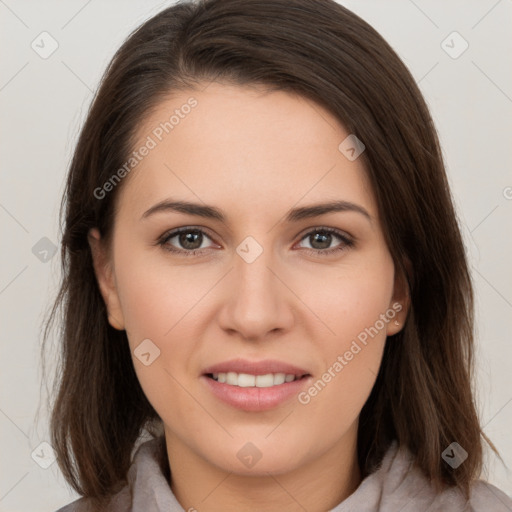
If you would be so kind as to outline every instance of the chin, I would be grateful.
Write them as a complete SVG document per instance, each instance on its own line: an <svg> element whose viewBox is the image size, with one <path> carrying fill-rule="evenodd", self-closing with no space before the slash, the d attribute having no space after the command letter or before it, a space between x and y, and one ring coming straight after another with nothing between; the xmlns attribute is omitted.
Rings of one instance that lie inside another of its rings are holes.
<svg viewBox="0 0 512 512"><path fill-rule="evenodd" d="M301 466L303 463L305 455L300 453L297 447L284 447L278 440L274 443L264 440L264 436L261 436L262 441L249 441L250 437L238 442L230 440L230 447L219 445L220 452L210 453L207 457L212 464L227 472L231 472L238 475L265 476L269 473L276 474L276 475L289 472Z"/></svg>

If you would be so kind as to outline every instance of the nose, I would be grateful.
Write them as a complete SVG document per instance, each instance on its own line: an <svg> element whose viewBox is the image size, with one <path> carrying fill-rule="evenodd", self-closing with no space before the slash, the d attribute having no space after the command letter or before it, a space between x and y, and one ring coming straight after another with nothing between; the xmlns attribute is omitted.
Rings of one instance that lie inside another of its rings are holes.
<svg viewBox="0 0 512 512"><path fill-rule="evenodd" d="M226 278L226 299L222 306L218 319L221 328L231 335L237 335L245 340L252 341L267 339L271 333L286 332L292 328L294 321L293 294L287 286L285 276L278 269L271 250L264 250L256 260L249 262L245 260L237 254L234 255L234 267Z"/></svg>

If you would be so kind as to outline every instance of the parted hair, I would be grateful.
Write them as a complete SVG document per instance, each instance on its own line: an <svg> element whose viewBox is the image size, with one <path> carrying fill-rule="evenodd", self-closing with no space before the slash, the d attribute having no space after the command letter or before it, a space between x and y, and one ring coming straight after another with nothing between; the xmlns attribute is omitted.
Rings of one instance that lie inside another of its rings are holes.
<svg viewBox="0 0 512 512"><path fill-rule="evenodd" d="M408 448L422 472L438 487L457 486L468 496L470 485L482 472L484 439L495 449L481 429L476 406L474 384L474 298L468 263L435 126L425 101L412 75L388 43L365 21L333 0L183 0L156 14L131 33L109 63L82 126L69 167L61 209L61 287L45 322L43 350L58 317L59 368L52 383L54 395L51 401L51 441L65 479L79 494L103 504L125 484L134 447L142 434L160 421L146 397L135 374L126 333L111 327L95 275L87 234L95 226L106 240L111 236L117 198L123 182L101 199L94 193L120 169L135 145L138 128L151 111L173 91L193 89L214 80L235 85L264 85L270 90L294 92L326 108L367 147L361 155L376 200L384 236L396 268L407 284L410 306L403 329L387 341L376 382L360 414L357 451L362 478L376 469L393 440ZM454 440L467 450L468 458L455 470L443 461L441 454Z"/></svg>

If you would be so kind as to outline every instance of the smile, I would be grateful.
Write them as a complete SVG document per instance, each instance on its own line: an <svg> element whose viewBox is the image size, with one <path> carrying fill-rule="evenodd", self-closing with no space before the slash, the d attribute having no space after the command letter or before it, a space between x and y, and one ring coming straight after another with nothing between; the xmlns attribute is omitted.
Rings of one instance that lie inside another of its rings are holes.
<svg viewBox="0 0 512 512"><path fill-rule="evenodd" d="M220 373L202 375L201 380L212 394L223 403L235 408L250 412L259 412L271 410L291 401L311 383L313 377L308 374L300 376L282 373L258 375L230 372ZM234 383L221 382L224 377Z"/></svg>

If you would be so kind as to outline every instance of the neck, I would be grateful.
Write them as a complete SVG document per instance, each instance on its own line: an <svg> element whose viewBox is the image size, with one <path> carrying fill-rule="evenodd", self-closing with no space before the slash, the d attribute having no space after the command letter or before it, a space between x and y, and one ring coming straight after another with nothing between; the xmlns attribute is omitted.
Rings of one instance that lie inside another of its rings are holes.
<svg viewBox="0 0 512 512"><path fill-rule="evenodd" d="M354 429L347 433L336 445L320 456L299 467L285 473L277 471L258 476L244 475L222 469L206 460L177 439L172 433L166 431L166 444L171 470L171 488L178 501L186 511L198 509L202 512L251 512L255 510L264 510L270 512L324 512L333 508L353 493L361 482L361 477L357 457L357 421Z"/></svg>

